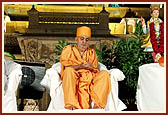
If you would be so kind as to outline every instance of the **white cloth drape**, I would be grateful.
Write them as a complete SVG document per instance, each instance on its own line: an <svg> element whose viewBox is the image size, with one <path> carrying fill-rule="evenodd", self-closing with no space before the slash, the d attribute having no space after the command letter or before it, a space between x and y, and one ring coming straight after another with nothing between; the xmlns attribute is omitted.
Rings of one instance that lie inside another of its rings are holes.
<svg viewBox="0 0 168 115"><path fill-rule="evenodd" d="M161 67L158 63L152 63L148 64L145 64L139 67L139 75L138 82L137 95L136 100L137 98L137 107L139 111L149 111L147 112L153 111L166 112L166 72L165 67Z"/></svg>
<svg viewBox="0 0 168 115"><path fill-rule="evenodd" d="M61 65L58 61L58 63L54 64L51 68L47 70L45 75L42 81L41 80L41 85L43 85L46 89L50 95L51 99L51 101L47 110L48 111L65 111L66 109L64 107L64 96L62 86L62 81L60 79L59 74L61 70ZM108 96L107 103L103 111L111 111L116 112L114 111L119 111L123 110L127 108L125 104L118 98L118 81L120 81L124 79L125 77L123 73L119 69L115 69L107 70L105 66L103 64L99 63L99 69L101 70L105 70L109 71L111 79L111 85L112 89L109 95ZM96 111L92 109L88 111ZM75 111L80 111L79 109ZM81 111L83 111L82 109Z"/></svg>
<svg viewBox="0 0 168 115"><path fill-rule="evenodd" d="M17 89L22 76L21 65L14 62L10 60L5 59L4 62L4 72L3 76L4 74L3 90L4 88L3 93L2 99L3 105L3 112L12 112L17 111L16 92Z"/></svg>

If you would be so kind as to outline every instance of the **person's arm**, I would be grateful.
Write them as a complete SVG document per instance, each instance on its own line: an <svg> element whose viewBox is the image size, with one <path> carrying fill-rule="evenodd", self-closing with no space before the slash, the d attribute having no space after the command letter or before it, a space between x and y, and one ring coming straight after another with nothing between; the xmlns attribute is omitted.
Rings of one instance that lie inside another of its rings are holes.
<svg viewBox="0 0 168 115"><path fill-rule="evenodd" d="M142 16L141 19L141 24L143 31L144 34L147 34L148 31L146 27L145 20Z"/></svg>
<svg viewBox="0 0 168 115"><path fill-rule="evenodd" d="M144 35L145 34L147 34L147 30L146 25L143 25L142 27Z"/></svg>
<svg viewBox="0 0 168 115"><path fill-rule="evenodd" d="M75 69L75 70L84 69L91 70L91 71L95 69L99 69L94 67L93 67L92 63L88 62L87 64L83 64L83 63L78 65L74 65L66 66L67 67L71 67Z"/></svg>
<svg viewBox="0 0 168 115"><path fill-rule="evenodd" d="M83 64L83 66L85 69L92 70L97 69L99 68L95 68L92 64L91 62L86 63L88 64Z"/></svg>
<svg viewBox="0 0 168 115"><path fill-rule="evenodd" d="M83 64L78 64L80 65L73 65L65 66L65 69L67 67L71 67L76 70L83 69L82 65L83 67Z"/></svg>

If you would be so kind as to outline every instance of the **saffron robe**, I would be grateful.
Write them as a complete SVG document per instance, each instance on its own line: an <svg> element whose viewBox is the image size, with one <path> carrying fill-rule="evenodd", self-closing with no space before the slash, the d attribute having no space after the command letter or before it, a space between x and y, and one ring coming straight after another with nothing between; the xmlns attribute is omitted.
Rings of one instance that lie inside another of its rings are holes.
<svg viewBox="0 0 168 115"><path fill-rule="evenodd" d="M97 68L98 66L98 62L96 53L93 49L89 48L84 52L83 56L81 56L79 51L78 51L77 47L72 47L72 45L67 45L69 46L64 47L60 57L61 69L61 73L60 73L62 81L64 96L65 108L68 108L69 106L73 106L78 109L86 109L90 108L90 102L92 101L97 105L103 108L105 107L106 103L107 97L111 89L110 78L109 74L108 72L104 70L100 71L98 69L90 70L85 69L75 70L71 67L65 67L67 66L74 65L78 65L82 63L86 64L89 62L91 62L93 66L93 67Z"/></svg>

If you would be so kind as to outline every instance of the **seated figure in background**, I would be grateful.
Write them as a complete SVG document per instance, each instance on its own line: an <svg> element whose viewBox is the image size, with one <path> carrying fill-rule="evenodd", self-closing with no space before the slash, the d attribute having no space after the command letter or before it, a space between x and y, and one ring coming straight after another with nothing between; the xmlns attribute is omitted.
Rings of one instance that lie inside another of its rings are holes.
<svg viewBox="0 0 168 115"><path fill-rule="evenodd" d="M91 101L95 102L93 108L104 108L106 104L107 98L108 95L111 90L111 86L110 77L108 72L104 70L100 71L98 68L98 61L96 53L92 48L89 48L89 42L91 38L91 30L90 28L86 26L82 26L82 27L77 28L76 39L75 37L76 45L76 46L69 45L65 47L64 48L62 52L60 57L61 69L61 74L60 72L63 87L64 97L65 108L70 110L77 109L87 109L91 108Z"/></svg>

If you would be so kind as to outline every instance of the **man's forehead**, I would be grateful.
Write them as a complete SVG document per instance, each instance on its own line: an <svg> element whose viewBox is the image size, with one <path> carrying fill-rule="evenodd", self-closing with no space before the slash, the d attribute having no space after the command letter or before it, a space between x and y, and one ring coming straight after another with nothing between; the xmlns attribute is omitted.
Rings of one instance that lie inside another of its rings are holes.
<svg viewBox="0 0 168 115"><path fill-rule="evenodd" d="M159 12L159 10L155 9L157 10L153 10L153 12Z"/></svg>
<svg viewBox="0 0 168 115"><path fill-rule="evenodd" d="M87 39L88 38L89 40L89 36L85 35L77 37L79 38L83 38Z"/></svg>

